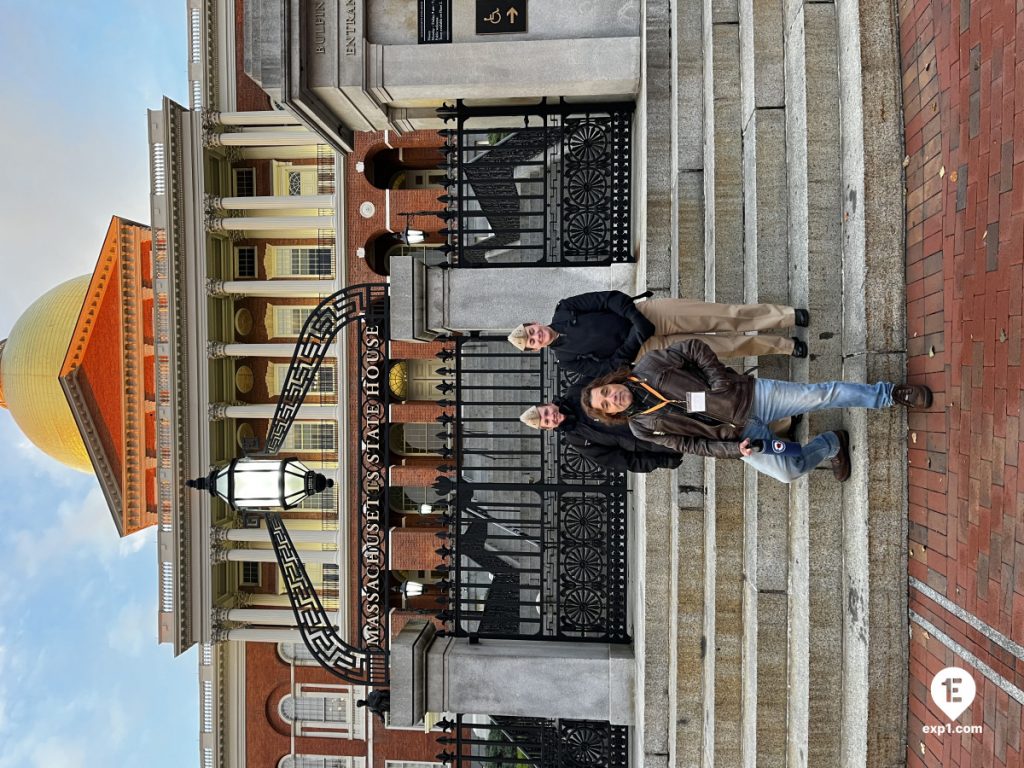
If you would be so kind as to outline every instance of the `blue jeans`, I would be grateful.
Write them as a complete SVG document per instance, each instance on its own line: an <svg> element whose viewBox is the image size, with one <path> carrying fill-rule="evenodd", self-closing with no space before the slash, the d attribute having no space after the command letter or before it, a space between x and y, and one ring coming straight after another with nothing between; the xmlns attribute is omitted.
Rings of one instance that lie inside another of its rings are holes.
<svg viewBox="0 0 1024 768"><path fill-rule="evenodd" d="M892 393L893 383L879 382L873 385L836 381L809 384L767 379L756 379L753 403L749 420L742 434L743 438L770 440L776 437L767 426L770 422L786 417L833 408L886 408L893 405ZM811 471L823 461L834 457L839 452L839 442L834 432L827 432L815 437L803 446L803 453L799 456L778 456L767 453L754 454L742 459L760 472L787 483Z"/></svg>

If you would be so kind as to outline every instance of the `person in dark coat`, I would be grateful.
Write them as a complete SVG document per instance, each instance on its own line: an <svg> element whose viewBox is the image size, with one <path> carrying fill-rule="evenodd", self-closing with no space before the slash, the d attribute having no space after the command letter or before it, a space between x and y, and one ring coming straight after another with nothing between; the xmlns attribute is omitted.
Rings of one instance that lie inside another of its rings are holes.
<svg viewBox="0 0 1024 768"><path fill-rule="evenodd" d="M380 719L382 723L385 722L385 713L389 711L390 707L390 693L386 691L380 691L374 690L367 694L366 699L361 699L356 702L356 706L361 708L365 707L372 713Z"/></svg>
<svg viewBox="0 0 1024 768"><path fill-rule="evenodd" d="M699 338L721 356L726 358L767 354L782 354L805 358L808 346L799 339L765 334L745 335L746 331L809 325L809 315L806 310L772 304L730 305L700 302L683 299L656 299L638 302L618 290L580 294L560 301L549 324L525 323L513 330L507 340L521 350L535 350L550 346L560 367L577 372L585 378L594 378L629 364L648 352L682 341Z"/></svg>
<svg viewBox="0 0 1024 768"><path fill-rule="evenodd" d="M529 408L520 417L521 421L528 426L538 429L549 429L557 431L575 451L599 465L612 470L639 473L648 473L660 468L676 468L683 457L674 450L658 444L638 439L626 425L607 425L584 416L580 402L581 386L575 386L550 402Z"/></svg>
<svg viewBox="0 0 1024 768"><path fill-rule="evenodd" d="M653 441L682 452L721 458L741 458L761 472L787 483L813 470L822 461L830 459L835 476L841 483L850 476L849 435L844 431L821 433L808 442L796 456L752 452L751 440L773 440L768 423L775 419L832 408L886 408L895 405L916 408L928 408L933 398L927 386L881 382L872 385L841 381L802 383L757 378L739 373L721 363L708 346L700 341L687 341L646 355L630 372L627 368L602 377L586 385L580 398L585 414L609 424L628 424L632 432L641 439Z"/></svg>

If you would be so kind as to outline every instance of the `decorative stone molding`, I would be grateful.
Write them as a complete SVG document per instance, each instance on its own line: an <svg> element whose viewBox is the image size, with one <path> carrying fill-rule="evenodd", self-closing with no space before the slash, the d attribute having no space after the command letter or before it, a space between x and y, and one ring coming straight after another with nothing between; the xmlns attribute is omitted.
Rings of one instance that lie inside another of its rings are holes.
<svg viewBox="0 0 1024 768"><path fill-rule="evenodd" d="M215 565L225 563L228 561L227 549L216 547L211 551L211 563Z"/></svg>
<svg viewBox="0 0 1024 768"><path fill-rule="evenodd" d="M232 402L218 402L210 403L208 409L208 416L211 421L221 421L227 418L227 409L232 406L240 406L245 404L239 401Z"/></svg>
<svg viewBox="0 0 1024 768"><path fill-rule="evenodd" d="M227 357L226 349L227 345L225 342L217 341L208 341L207 346L207 354L209 359L222 359Z"/></svg>
<svg viewBox="0 0 1024 768"><path fill-rule="evenodd" d="M225 627L229 622L229 613L228 609L220 608L214 608L211 613L214 625L220 627Z"/></svg>
<svg viewBox="0 0 1024 768"><path fill-rule="evenodd" d="M251 606L253 603L251 595L249 592L236 591L233 596L234 600L234 607L241 608L245 608Z"/></svg>
<svg viewBox="0 0 1024 768"><path fill-rule="evenodd" d="M211 527L210 538L211 543L220 544L227 541L227 529L217 526Z"/></svg>
<svg viewBox="0 0 1024 768"><path fill-rule="evenodd" d="M223 127L221 120L221 112L214 110L203 110L201 117L204 131L215 132L219 132L219 129Z"/></svg>
<svg viewBox="0 0 1024 768"><path fill-rule="evenodd" d="M224 280L215 278L207 278L206 283L206 292L208 296L215 298L225 298L230 294L224 289L225 282Z"/></svg>
<svg viewBox="0 0 1024 768"><path fill-rule="evenodd" d="M225 215L223 205L223 197L216 195L206 194L204 197L204 207L207 218L217 216L222 217Z"/></svg>

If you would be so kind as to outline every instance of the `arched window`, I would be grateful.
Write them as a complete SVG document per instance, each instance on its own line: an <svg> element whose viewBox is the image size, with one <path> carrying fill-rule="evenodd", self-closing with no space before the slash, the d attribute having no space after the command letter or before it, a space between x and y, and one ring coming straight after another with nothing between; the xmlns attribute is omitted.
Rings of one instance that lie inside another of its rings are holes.
<svg viewBox="0 0 1024 768"><path fill-rule="evenodd" d="M283 720L291 724L295 735L334 738L363 738L363 726L365 719L361 713L356 714L355 699L351 686L325 685L311 686L297 685L295 694L288 693L280 700L279 713Z"/></svg>

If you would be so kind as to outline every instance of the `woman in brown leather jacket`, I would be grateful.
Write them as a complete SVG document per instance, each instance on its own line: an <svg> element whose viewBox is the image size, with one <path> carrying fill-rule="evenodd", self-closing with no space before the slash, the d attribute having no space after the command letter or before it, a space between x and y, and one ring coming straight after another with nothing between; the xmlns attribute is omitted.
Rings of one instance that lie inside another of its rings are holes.
<svg viewBox="0 0 1024 768"><path fill-rule="evenodd" d="M916 408L929 408L933 397L926 386L880 382L873 385L839 381L809 384L757 378L727 368L702 341L690 340L648 354L642 358L631 372L625 368L597 379L584 388L581 399L586 414L608 424L627 423L635 436L683 452L722 458L741 458L759 471L787 483L809 472L827 458L837 479L843 483L850 475L849 436L845 430L819 434L803 446L801 455L787 456L752 452L751 439L770 440L775 439L767 424L780 418L831 408L857 407L878 409L899 405Z"/></svg>

